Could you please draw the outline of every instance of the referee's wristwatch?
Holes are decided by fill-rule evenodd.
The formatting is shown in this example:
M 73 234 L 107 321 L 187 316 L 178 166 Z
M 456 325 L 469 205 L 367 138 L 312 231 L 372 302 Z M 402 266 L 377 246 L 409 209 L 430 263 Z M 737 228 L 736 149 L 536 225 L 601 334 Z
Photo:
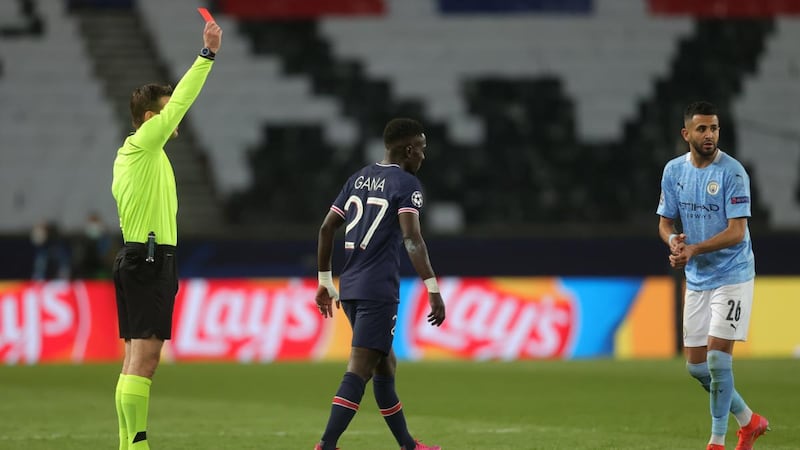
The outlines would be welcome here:
M 216 53 L 206 47 L 205 47 L 200 50 L 199 56 L 210 60 L 214 60 L 216 55 Z

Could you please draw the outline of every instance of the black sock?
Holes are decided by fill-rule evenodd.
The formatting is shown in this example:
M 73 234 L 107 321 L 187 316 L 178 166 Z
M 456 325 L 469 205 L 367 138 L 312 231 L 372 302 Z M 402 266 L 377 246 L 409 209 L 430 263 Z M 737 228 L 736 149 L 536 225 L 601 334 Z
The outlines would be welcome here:
M 321 440 L 322 450 L 335 450 L 336 445 L 340 436 L 345 430 L 357 411 L 361 400 L 363 396 L 366 382 L 360 377 L 354 373 L 346 372 L 344 376 L 339 388 L 334 398 L 328 423 Z
M 373 383 L 374 395 L 381 413 L 395 438 L 400 446 L 408 450 L 414 449 L 416 445 L 411 435 L 409 434 L 401 403 L 395 391 L 395 382 L 393 377 L 373 376 Z

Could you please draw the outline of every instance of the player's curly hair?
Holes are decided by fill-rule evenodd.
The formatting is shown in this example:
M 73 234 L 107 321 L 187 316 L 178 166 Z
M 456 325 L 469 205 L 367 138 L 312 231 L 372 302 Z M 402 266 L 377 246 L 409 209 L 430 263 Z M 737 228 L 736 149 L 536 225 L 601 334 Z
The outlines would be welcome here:
M 694 115 L 718 115 L 718 111 L 716 106 L 710 102 L 704 101 L 697 101 L 689 104 L 685 110 L 684 115 L 684 120 L 687 121 L 691 120 Z
M 383 133 L 384 143 L 387 148 L 389 148 L 403 141 L 424 133 L 424 128 L 418 121 L 407 118 L 396 118 L 389 121 L 386 126 Z
M 159 112 L 160 108 L 159 99 L 165 96 L 171 96 L 174 88 L 170 85 L 147 84 L 134 90 L 130 99 L 130 107 L 132 122 L 135 129 L 138 129 L 144 121 L 144 116 L 147 111 Z

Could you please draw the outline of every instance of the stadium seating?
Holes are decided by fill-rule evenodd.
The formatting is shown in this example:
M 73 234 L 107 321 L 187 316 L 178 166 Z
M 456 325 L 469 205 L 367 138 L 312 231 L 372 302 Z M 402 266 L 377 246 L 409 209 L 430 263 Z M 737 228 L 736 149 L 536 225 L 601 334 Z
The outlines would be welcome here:
M 703 21 L 693 31 L 688 19 L 648 17 L 647 12 L 609 0 L 595 2 L 594 16 L 447 17 L 436 13 L 429 2 L 390 2 L 390 14 L 382 17 L 332 18 L 297 23 L 250 21 L 242 25 L 259 54 L 280 56 L 288 73 L 309 75 L 316 93 L 337 97 L 365 135 L 378 135 L 386 118 L 410 113 L 426 122 L 432 157 L 426 164 L 426 187 L 434 199 L 459 204 L 470 225 L 552 223 L 584 221 L 650 223 L 662 167 L 677 151 L 682 109 L 691 99 L 712 98 L 726 112 L 745 75 L 753 71 L 771 22 Z M 733 154 L 737 153 L 733 132 L 722 143 Z M 450 132 L 462 129 L 479 130 L 471 134 Z M 708 47 L 725 49 L 706 56 Z M 705 75 L 704 82 L 696 82 L 697 71 Z M 623 177 L 606 178 L 611 173 L 630 174 Z
M 132 130 L 129 106 L 131 91 L 145 83 L 175 83 L 161 61 L 163 57 L 149 33 L 147 23 L 137 9 L 132 8 L 131 0 L 71 0 L 70 5 L 71 17 L 76 21 L 96 75 L 101 81 L 105 93 L 114 106 L 120 135 L 119 141 Z M 180 138 L 169 142 L 166 147 L 176 178 L 177 189 L 180 193 L 178 225 L 182 235 L 217 233 L 223 218 L 221 204 L 217 201 L 202 143 L 198 138 L 192 119 L 187 117 L 179 126 Z M 192 60 L 192 53 L 185 57 L 186 65 Z M 101 8 L 96 3 L 104 3 Z
M 796 230 L 800 220 L 800 133 L 796 130 L 800 119 L 800 104 L 796 101 L 800 96 L 800 52 L 796 46 L 800 36 L 800 23 L 796 20 L 781 19 L 776 22 L 774 35 L 768 40 L 765 53 L 759 64 L 759 71 L 745 82 L 743 92 L 734 105 L 733 112 L 738 124 L 736 131 L 740 158 L 756 169 L 751 175 L 752 183 L 759 187 L 762 193 L 761 200 L 770 210 L 770 225 L 775 229 Z
M 710 19 L 698 21 L 693 34 L 680 42 L 678 53 L 672 62 L 669 75 L 658 80 L 654 94 L 641 102 L 638 118 L 627 123 L 622 149 L 641 149 L 642 153 L 631 169 L 631 179 L 622 182 L 628 184 L 631 194 L 630 203 L 641 208 L 658 195 L 659 188 L 647 180 L 659 179 L 664 162 L 679 152 L 685 151 L 685 143 L 680 139 L 679 130 L 683 127 L 682 116 L 683 110 L 688 103 L 697 99 L 709 99 L 719 107 L 723 130 L 719 146 L 734 156 L 738 154 L 736 117 L 731 114 L 731 106 L 741 91 L 744 78 L 756 70 L 756 64 L 763 50 L 764 42 L 772 27 L 771 20 L 727 20 Z M 754 186 L 755 196 L 753 216 L 757 220 L 763 220 L 767 216 L 758 195 L 758 186 Z
M 263 124 L 299 123 L 308 125 L 322 123 L 326 140 L 335 145 L 353 143 L 356 138 L 356 131 L 348 119 L 342 116 L 337 104 L 327 99 L 314 96 L 308 77 L 298 76 L 288 77 L 281 73 L 280 60 L 264 55 L 255 57 L 247 46 L 247 41 L 238 36 L 236 23 L 220 15 L 216 18 L 226 33 L 224 39 L 224 62 L 218 65 L 190 114 L 200 125 L 196 131 L 209 152 L 210 163 L 215 175 L 215 184 L 223 196 L 250 186 L 253 181 L 248 163 L 247 150 L 258 142 Z M 158 0 L 138 0 L 138 6 L 146 20 L 173 77 L 177 78 L 185 71 L 189 56 L 197 52 L 202 43 L 190 37 L 198 34 L 198 17 L 194 17 L 194 9 L 205 3 L 195 0 L 180 0 L 165 2 Z
M 54 220 L 66 228 L 76 228 L 82 225 L 88 212 L 94 210 L 109 224 L 116 223 L 115 205 L 110 195 L 98 197 L 97 192 L 109 192 L 111 179 L 110 168 L 118 145 L 117 126 L 107 99 L 93 76 L 74 22 L 67 15 L 61 2 L 42 1 L 29 3 L 27 7 L 40 20 L 38 32 L 3 34 L 0 38 L 0 57 L 15 64 L 5 64 L 0 86 L 0 134 L 3 144 L 0 162 L 0 230 L 28 230 L 33 224 L 46 220 Z M 3 21 L 19 16 L 19 12 L 11 2 L 3 2 Z
M 228 214 L 235 223 L 269 223 L 274 227 L 290 229 L 297 224 L 316 224 L 326 213 L 351 171 L 361 166 L 361 161 L 337 160 L 340 156 L 335 148 L 326 143 L 321 125 L 266 126 L 262 131 L 264 138 L 259 145 L 250 149 L 249 164 L 256 176 L 253 184 L 247 191 L 234 195 L 230 200 Z
M 364 136 L 379 136 L 385 121 L 394 116 L 409 115 L 422 119 L 428 127 L 429 146 L 435 157 L 426 162 L 426 173 L 438 175 L 424 179 L 435 200 L 461 204 L 469 223 L 500 221 L 533 222 L 554 222 L 564 219 L 578 220 L 591 198 L 585 191 L 597 191 L 594 185 L 578 185 L 568 175 L 536 162 L 542 159 L 536 152 L 571 142 L 573 149 L 560 152 L 581 164 L 575 148 L 577 124 L 608 121 L 597 135 L 619 135 L 625 110 L 635 108 L 633 83 L 640 83 L 642 94 L 647 90 L 649 77 L 638 73 L 657 71 L 664 65 L 673 37 L 688 30 L 688 20 L 656 20 L 620 28 L 624 23 L 636 23 L 614 8 L 614 2 L 605 2 L 596 14 L 606 19 L 595 22 L 582 17 L 550 19 L 534 16 L 510 17 L 500 20 L 489 18 L 444 18 L 438 15 L 431 2 L 407 2 L 389 2 L 391 13 L 383 17 L 327 18 L 319 21 L 289 22 L 243 21 L 242 30 L 249 35 L 257 54 L 280 56 L 288 73 L 309 75 L 316 93 L 340 99 L 345 114 L 354 118 Z M 559 142 L 505 133 L 502 124 L 505 105 L 492 112 L 482 112 L 481 96 L 494 103 L 516 100 L 481 91 L 483 77 L 494 77 L 494 84 L 521 84 L 511 91 L 524 92 L 526 85 L 535 85 L 538 79 L 553 80 L 556 71 L 563 94 L 559 100 L 545 103 L 562 111 L 558 122 L 549 127 L 550 133 L 563 135 Z M 597 48 L 582 48 L 582 42 L 597 41 L 596 36 L 608 28 L 619 30 Z M 539 108 L 533 117 L 524 107 L 519 121 L 540 125 L 547 108 Z M 548 178 L 558 179 L 570 186 L 569 202 L 560 198 L 559 187 L 547 182 Z M 565 92 L 564 84 L 594 95 L 571 104 L 569 99 L 581 94 Z M 624 76 L 594 76 L 598 67 L 609 67 Z M 625 34 L 648 37 L 654 44 L 649 49 Z M 526 105 L 535 105 L 543 89 L 527 96 Z M 579 109 L 590 111 L 591 120 L 580 120 Z M 532 194 L 516 197 L 507 195 L 510 189 Z M 643 10 L 623 10 L 636 17 L 644 15 Z M 495 148 L 505 156 L 487 158 Z M 555 210 L 574 211 L 571 218 Z M 631 44 L 640 50 L 631 59 Z M 363 146 L 354 152 L 366 154 Z M 585 30 L 583 35 L 571 29 Z
M 321 21 L 321 34 L 329 41 L 336 56 L 354 58 L 364 62 L 368 75 L 390 79 L 398 96 L 422 99 L 431 118 L 457 124 L 469 120 L 462 92 L 462 81 L 481 76 L 530 77 L 555 75 L 563 79 L 566 92 L 576 100 L 577 130 L 582 138 L 594 141 L 620 136 L 623 119 L 635 111 L 635 100 L 649 91 L 652 78 L 663 73 L 676 40 L 690 31 L 692 21 L 681 18 L 664 19 L 648 16 L 641 2 L 621 2 L 614 0 L 597 0 L 591 14 L 553 16 L 548 14 L 484 16 L 480 15 L 443 15 L 434 10 L 431 2 L 425 0 L 389 1 L 391 13 L 381 18 L 327 18 Z
M 431 224 L 446 223 L 440 230 L 460 231 L 459 217 L 474 229 L 516 229 L 586 223 L 651 229 L 663 163 L 686 148 L 679 136 L 682 109 L 691 99 L 706 98 L 720 105 L 723 124 L 722 148 L 743 160 L 753 176 L 755 218 L 786 229 L 800 225 L 798 134 L 791 131 L 799 116 L 797 82 L 800 64 L 793 46 L 800 32 L 796 19 L 694 19 L 667 0 L 656 2 L 662 9 L 626 0 L 493 2 L 506 10 L 482 11 L 487 2 L 437 0 L 372 0 L 367 14 L 273 19 L 214 14 L 226 32 L 220 60 L 188 118 L 187 144 L 193 152 L 206 152 L 211 182 L 200 168 L 179 178 L 205 187 L 190 195 L 182 186 L 182 211 L 193 218 L 222 213 L 206 204 L 209 196 L 223 200 L 232 225 L 268 225 L 290 230 L 297 224 L 317 224 L 349 172 L 382 156 L 380 134 L 387 119 L 397 116 L 418 117 L 427 127 L 429 154 L 421 176 L 430 200 Z M 0 157 L 0 229 L 19 231 L 43 219 L 54 219 L 68 229 L 80 225 L 89 209 L 98 210 L 108 223 L 116 221 L 113 200 L 96 192 L 109 192 L 111 160 L 128 121 L 114 90 L 98 82 L 90 57 L 103 61 L 103 52 L 94 52 L 90 36 L 80 36 L 75 23 L 87 26 L 83 17 L 68 16 L 59 2 L 32 1 L 35 21 L 20 15 L 18 5 L 3 1 L 0 14 L 21 20 L 0 21 L 0 131 L 5 145 Z M 168 79 L 177 80 L 201 45 L 195 8 L 209 3 L 202 0 L 136 0 L 135 5 Z M 233 229 L 218 223 L 213 232 L 224 233 Z M 100 0 L 74 1 L 85 6 Z
M 8 38 L 39 36 L 44 32 L 44 22 L 38 10 L 35 0 L 10 0 L 0 4 L 0 36 Z

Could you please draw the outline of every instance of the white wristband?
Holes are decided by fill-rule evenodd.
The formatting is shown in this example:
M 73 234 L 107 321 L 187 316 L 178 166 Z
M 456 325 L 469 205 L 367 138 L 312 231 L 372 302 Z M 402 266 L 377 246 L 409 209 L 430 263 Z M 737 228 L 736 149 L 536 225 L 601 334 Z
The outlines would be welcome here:
M 670 234 L 669 238 L 668 239 L 668 245 L 672 246 L 672 240 L 678 236 L 677 234 Z
M 324 287 L 327 291 L 329 296 L 334 300 L 338 301 L 339 295 L 337 290 L 333 283 L 332 272 L 330 271 L 319 271 L 318 274 L 319 286 Z
M 332 285 L 332 271 L 319 271 L 318 274 L 318 281 L 320 285 L 326 285 L 324 286 Z
M 429 293 L 439 293 L 439 289 L 437 279 L 434 277 L 430 277 L 432 278 L 425 279 L 424 282 Z

